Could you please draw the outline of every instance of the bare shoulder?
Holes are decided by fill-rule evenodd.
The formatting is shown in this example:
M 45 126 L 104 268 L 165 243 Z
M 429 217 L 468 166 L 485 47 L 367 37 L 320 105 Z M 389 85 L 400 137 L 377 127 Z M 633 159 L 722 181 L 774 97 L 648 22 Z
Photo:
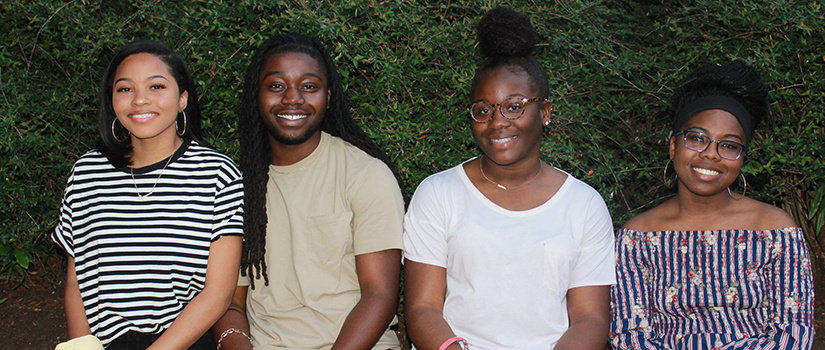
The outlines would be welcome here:
M 674 216 L 672 207 L 672 203 L 670 200 L 654 208 L 637 215 L 628 220 L 622 227 L 625 228 L 640 232 L 660 231 L 664 227 L 668 227 L 668 223 L 672 220 Z
M 773 205 L 748 198 L 745 198 L 746 201 L 742 207 L 747 211 L 751 221 L 761 230 L 771 230 L 781 228 L 785 228 L 799 226 L 787 212 L 780 208 Z

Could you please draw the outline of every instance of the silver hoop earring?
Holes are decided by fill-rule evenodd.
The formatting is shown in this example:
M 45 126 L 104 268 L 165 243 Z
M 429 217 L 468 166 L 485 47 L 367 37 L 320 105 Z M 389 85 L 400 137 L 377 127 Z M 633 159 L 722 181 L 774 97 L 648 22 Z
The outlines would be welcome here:
M 740 177 L 742 178 L 743 182 L 743 193 L 737 197 L 733 195 L 729 187 L 727 189 L 730 197 L 734 199 L 734 200 L 738 200 L 744 198 L 746 194 L 747 188 L 747 183 L 746 179 L 742 173 L 740 173 Z
M 185 111 L 181 111 L 182 115 L 183 113 L 183 119 L 184 123 L 183 131 L 179 131 L 178 129 L 178 125 L 177 120 L 176 118 L 176 123 L 175 125 L 177 134 L 182 137 L 186 132 L 186 127 L 187 121 Z
M 663 175 L 663 179 L 664 183 L 667 188 L 671 188 L 675 185 L 676 181 L 678 178 L 678 174 L 676 174 L 673 182 L 668 184 L 667 175 L 668 168 L 672 160 L 668 158 L 668 161 L 665 166 L 664 168 Z
M 118 142 L 122 143 L 126 141 L 128 139 L 121 139 L 117 138 L 116 132 L 115 129 L 115 125 L 118 120 L 117 118 L 114 118 L 112 124 L 111 128 L 112 134 L 115 140 Z

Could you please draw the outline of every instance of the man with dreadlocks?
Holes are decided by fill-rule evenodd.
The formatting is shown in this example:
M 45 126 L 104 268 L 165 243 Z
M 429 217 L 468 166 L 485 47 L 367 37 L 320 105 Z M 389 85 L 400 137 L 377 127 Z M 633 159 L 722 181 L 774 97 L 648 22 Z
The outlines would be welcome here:
M 244 229 L 245 238 L 240 281 L 229 309 L 212 329 L 219 349 L 248 349 L 252 347 L 267 349 L 399 349 L 398 339 L 388 327 L 394 320 L 398 294 L 402 242 L 401 238 L 404 207 L 399 177 L 389 159 L 356 123 L 350 115 L 343 88 L 329 53 L 317 39 L 297 34 L 278 34 L 268 39 L 256 50 L 244 79 L 239 125 L 241 158 L 246 200 Z

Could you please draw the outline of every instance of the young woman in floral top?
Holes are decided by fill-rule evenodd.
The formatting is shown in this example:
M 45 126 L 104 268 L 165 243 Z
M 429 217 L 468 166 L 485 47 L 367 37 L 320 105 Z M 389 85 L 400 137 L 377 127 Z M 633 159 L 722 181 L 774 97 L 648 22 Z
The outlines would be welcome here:
M 810 349 L 813 341 L 813 292 L 809 255 L 801 230 L 787 213 L 774 206 L 751 199 L 729 189 L 732 184 L 745 181 L 740 172 L 755 125 L 769 113 L 767 89 L 756 71 L 736 63 L 706 65 L 693 72 L 680 83 L 673 96 L 674 122 L 668 150 L 677 179 L 665 179 L 678 185 L 678 193 L 663 204 L 633 218 L 619 231 L 617 239 L 617 285 L 612 289 L 613 317 L 610 336 L 613 347 L 619 349 Z M 746 189 L 746 183 L 736 187 Z

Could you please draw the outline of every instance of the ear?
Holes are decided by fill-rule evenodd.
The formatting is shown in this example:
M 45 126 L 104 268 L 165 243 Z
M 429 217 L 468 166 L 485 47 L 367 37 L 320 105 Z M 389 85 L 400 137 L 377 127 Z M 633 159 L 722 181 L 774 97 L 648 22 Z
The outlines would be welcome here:
M 184 91 L 180 94 L 179 99 L 179 111 L 181 111 L 185 110 L 188 105 L 188 91 Z
M 332 89 L 327 89 L 326 109 L 330 109 L 331 90 Z
M 546 126 L 550 124 L 551 118 L 552 106 L 552 102 L 548 100 L 545 100 L 541 102 L 541 119 L 543 126 Z
M 669 144 L 669 155 L 671 160 L 673 159 L 675 154 L 676 148 L 676 136 L 672 136 L 670 139 Z

